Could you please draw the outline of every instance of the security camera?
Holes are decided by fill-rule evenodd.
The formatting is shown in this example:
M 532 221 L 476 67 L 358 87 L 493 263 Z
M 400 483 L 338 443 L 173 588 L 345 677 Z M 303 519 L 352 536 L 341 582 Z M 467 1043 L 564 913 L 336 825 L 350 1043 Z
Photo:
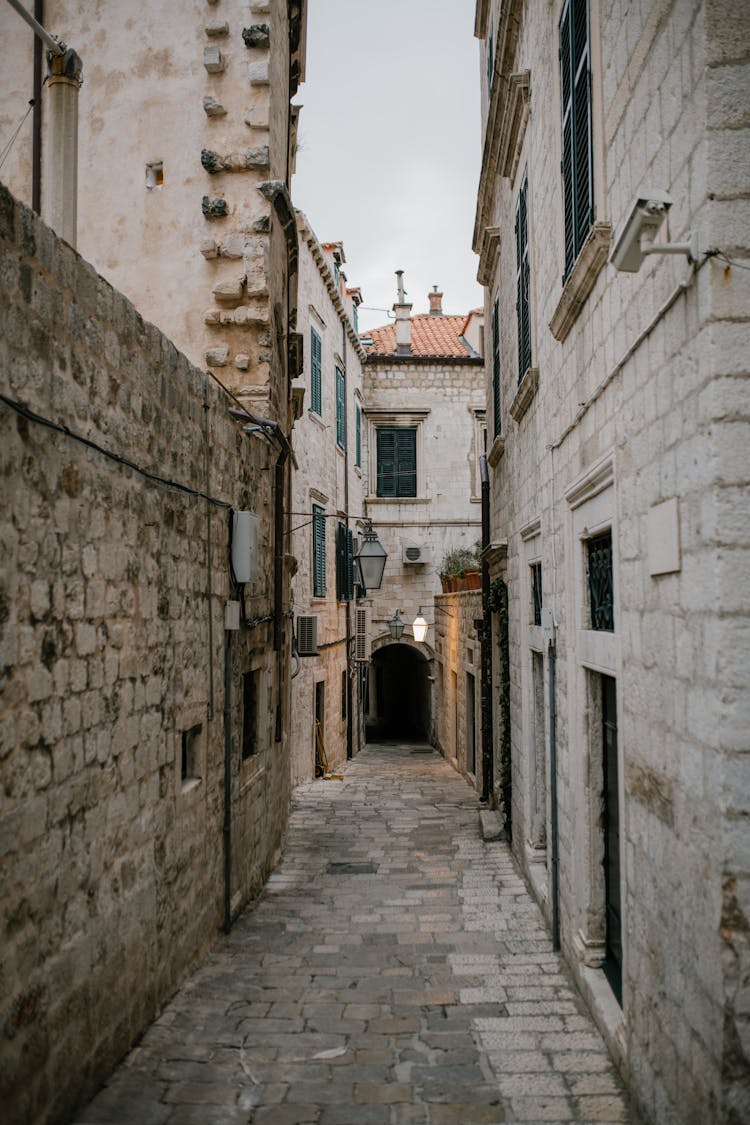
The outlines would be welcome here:
M 643 188 L 633 202 L 629 215 L 616 241 L 610 260 L 617 270 L 628 272 L 638 272 L 645 256 L 656 253 L 685 254 L 693 265 L 700 259 L 696 234 L 688 233 L 688 241 L 681 243 L 655 243 L 656 235 L 673 201 L 668 193 L 659 189 Z

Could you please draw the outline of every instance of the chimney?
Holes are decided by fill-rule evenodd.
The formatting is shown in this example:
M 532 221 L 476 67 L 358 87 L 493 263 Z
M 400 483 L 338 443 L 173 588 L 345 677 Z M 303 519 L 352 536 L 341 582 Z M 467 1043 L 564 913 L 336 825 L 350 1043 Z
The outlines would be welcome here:
M 432 292 L 428 294 L 430 306 L 429 312 L 431 316 L 443 316 L 442 301 L 443 293 L 438 291 L 438 286 L 434 284 Z
M 406 295 L 403 282 L 403 270 L 396 270 L 398 300 L 393 306 L 396 322 L 396 355 L 411 355 L 411 311 L 413 306 L 404 299 Z

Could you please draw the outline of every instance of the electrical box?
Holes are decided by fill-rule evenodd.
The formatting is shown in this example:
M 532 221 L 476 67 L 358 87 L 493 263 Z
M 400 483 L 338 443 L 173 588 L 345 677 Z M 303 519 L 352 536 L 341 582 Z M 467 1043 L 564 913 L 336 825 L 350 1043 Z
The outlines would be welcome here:
M 242 584 L 254 581 L 257 577 L 258 571 L 258 519 L 256 515 L 248 511 L 233 511 L 232 538 L 232 565 L 235 577 L 238 583 Z

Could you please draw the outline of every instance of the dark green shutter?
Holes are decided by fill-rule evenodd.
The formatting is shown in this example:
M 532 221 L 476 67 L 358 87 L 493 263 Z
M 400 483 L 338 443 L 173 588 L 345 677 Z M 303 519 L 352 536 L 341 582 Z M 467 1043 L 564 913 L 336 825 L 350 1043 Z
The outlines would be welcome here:
M 355 414 L 356 436 L 356 458 L 355 463 L 356 467 L 361 467 L 361 409 L 358 403 L 356 406 Z
M 341 449 L 346 449 L 346 408 L 345 377 L 342 371 L 336 367 L 336 435 L 337 443 Z
M 353 578 L 354 555 L 353 532 L 347 529 L 346 525 L 340 522 L 337 527 L 336 560 L 336 595 L 338 601 L 351 601 L 353 597 L 354 577 Z
M 325 596 L 326 590 L 326 546 L 324 508 L 313 504 L 313 596 Z
M 499 315 L 499 300 L 495 298 L 492 317 L 492 380 L 493 402 L 493 437 L 497 437 L 501 432 L 500 368 L 500 338 Z
M 416 451 L 416 428 L 408 427 L 384 427 L 377 430 L 377 495 L 384 497 L 413 497 L 417 496 Z
M 346 577 L 347 581 L 346 588 L 346 601 L 352 601 L 354 594 L 354 547 L 353 532 L 347 529 L 346 538 Z
M 562 175 L 565 251 L 564 278 L 568 275 L 579 253 L 591 226 L 594 217 L 590 75 L 590 58 L 588 32 L 588 0 L 567 0 L 560 23 L 560 58 L 562 105 Z
M 528 233 L 528 182 L 525 175 L 519 194 L 516 210 L 515 226 L 517 259 L 517 311 L 518 333 L 518 380 L 521 381 L 526 371 L 531 365 L 530 287 L 530 275 Z
M 322 356 L 321 339 L 315 329 L 311 327 L 311 396 L 310 407 L 316 414 L 322 414 Z

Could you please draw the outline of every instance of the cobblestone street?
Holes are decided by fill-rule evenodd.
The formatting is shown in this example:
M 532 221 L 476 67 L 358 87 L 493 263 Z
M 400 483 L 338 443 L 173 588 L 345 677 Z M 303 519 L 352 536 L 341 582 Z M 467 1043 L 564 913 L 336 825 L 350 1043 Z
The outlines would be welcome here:
M 304 1125 L 408 1125 L 467 1125 L 496 1122 L 628 1122 L 625 1094 L 603 1042 L 585 1009 L 504 844 L 483 842 L 479 835 L 476 793 L 436 754 L 405 745 L 370 746 L 346 767 L 344 781 L 319 781 L 297 790 L 284 859 L 263 892 L 164 1011 L 93 1102 L 76 1119 L 81 1123 Z

